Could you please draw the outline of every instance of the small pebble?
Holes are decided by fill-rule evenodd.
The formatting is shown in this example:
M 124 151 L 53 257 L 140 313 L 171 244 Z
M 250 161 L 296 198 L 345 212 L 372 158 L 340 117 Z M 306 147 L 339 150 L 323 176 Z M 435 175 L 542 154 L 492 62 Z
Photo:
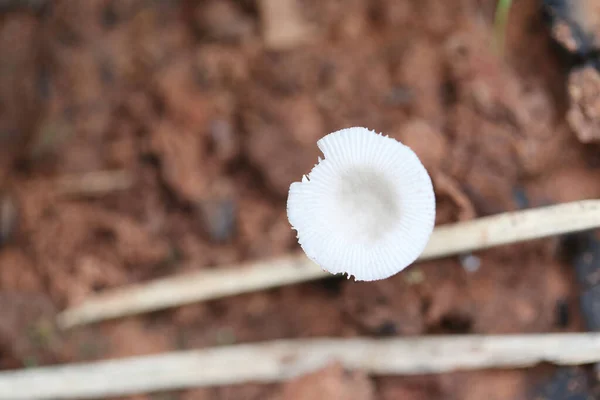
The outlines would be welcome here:
M 298 0 L 259 0 L 258 7 L 262 23 L 263 38 L 265 46 L 268 50 L 280 51 L 293 49 L 309 41 L 314 36 L 312 28 L 303 17 L 302 6 Z
M 425 280 L 425 276 L 423 272 L 420 268 L 414 267 L 406 272 L 404 275 L 405 281 L 410 285 L 416 285 L 421 283 Z
M 390 321 L 385 321 L 377 328 L 375 333 L 377 336 L 386 337 L 397 335 L 398 331 L 396 326 L 394 322 Z
M 472 273 L 478 271 L 481 265 L 481 261 L 479 257 L 469 254 L 470 255 L 465 255 L 460 257 L 460 260 L 461 264 L 465 271 Z
M 211 151 L 217 158 L 223 162 L 228 162 L 235 158 L 240 153 L 240 147 L 231 124 L 228 120 L 218 119 L 211 122 L 209 131 L 210 135 Z
M 519 209 L 524 209 L 529 207 L 530 205 L 528 197 L 526 192 L 523 188 L 519 187 L 513 189 L 513 199 L 516 205 Z
M 228 42 L 238 42 L 251 35 L 254 30 L 253 20 L 243 13 L 240 7 L 234 2 L 222 0 L 210 0 L 201 4 L 196 13 L 196 23 L 201 33 L 212 40 Z
M 226 198 L 224 199 L 202 201 L 198 207 L 203 223 L 204 227 L 213 242 L 221 242 L 229 240 L 234 234 L 237 221 L 236 208 L 235 200 Z
M 218 330 L 216 334 L 216 341 L 218 345 L 230 345 L 235 343 L 236 341 L 236 337 L 234 331 L 230 328 L 226 327 Z

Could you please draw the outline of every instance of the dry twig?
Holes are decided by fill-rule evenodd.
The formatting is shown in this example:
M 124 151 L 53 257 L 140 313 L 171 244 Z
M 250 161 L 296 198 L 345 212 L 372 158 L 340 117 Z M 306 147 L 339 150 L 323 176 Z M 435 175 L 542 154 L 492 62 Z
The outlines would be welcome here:
M 330 275 L 303 256 L 292 256 L 268 262 L 262 262 L 158 280 L 150 283 L 115 290 L 89 299 L 80 305 L 65 311 L 59 315 L 59 326 L 66 328 L 92 322 L 166 308 L 233 295 L 323 278 Z M 454 255 L 501 245 L 591 229 L 600 227 L 600 199 L 577 202 L 502 214 L 436 228 L 420 260 L 430 259 Z
M 128 171 L 118 170 L 116 171 L 98 171 L 76 176 L 69 176 L 60 178 L 55 182 L 59 193 L 62 195 L 94 195 L 110 193 L 110 192 L 130 189 L 134 182 L 134 178 Z
M 527 367 L 542 362 L 551 362 L 560 365 L 578 365 L 600 361 L 600 334 L 559 334 L 484 336 L 477 335 L 420 337 L 404 339 L 330 339 L 294 340 L 238 345 L 222 348 L 179 352 L 117 360 L 15 371 L 0 373 L 0 399 L 38 399 L 75 399 L 94 398 L 198 387 L 237 384 L 248 382 L 277 382 L 320 369 L 330 363 L 339 362 L 347 369 L 360 370 L 376 375 L 403 375 L 441 373 L 450 371 L 489 368 Z

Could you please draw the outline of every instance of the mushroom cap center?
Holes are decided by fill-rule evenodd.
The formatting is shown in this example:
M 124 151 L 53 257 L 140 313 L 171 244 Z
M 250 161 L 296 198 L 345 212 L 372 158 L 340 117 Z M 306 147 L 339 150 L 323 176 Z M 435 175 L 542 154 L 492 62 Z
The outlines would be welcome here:
M 338 190 L 339 198 L 339 204 L 346 217 L 345 230 L 355 243 L 371 243 L 378 240 L 393 228 L 400 215 L 400 202 L 393 183 L 382 173 L 374 169 L 366 167 L 356 167 L 342 173 Z

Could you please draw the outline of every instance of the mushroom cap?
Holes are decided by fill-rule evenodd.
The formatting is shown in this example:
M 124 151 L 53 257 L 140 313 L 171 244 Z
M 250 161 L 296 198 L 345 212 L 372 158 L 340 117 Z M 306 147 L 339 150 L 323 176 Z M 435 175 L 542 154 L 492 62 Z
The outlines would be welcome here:
M 415 261 L 425 248 L 435 224 L 435 197 L 431 178 L 415 153 L 408 147 L 396 140 L 362 127 L 352 127 L 333 132 L 320 139 L 317 144 L 324 156 L 302 180 L 291 184 L 287 202 L 288 218 L 303 250 L 310 259 L 332 274 L 345 273 L 359 281 L 371 281 L 387 278 L 399 272 Z

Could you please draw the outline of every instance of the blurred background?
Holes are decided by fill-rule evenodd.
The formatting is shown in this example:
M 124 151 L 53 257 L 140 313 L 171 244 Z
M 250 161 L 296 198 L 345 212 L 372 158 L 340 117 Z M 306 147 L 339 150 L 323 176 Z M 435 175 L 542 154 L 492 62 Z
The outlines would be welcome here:
M 596 48 L 600 7 L 597 1 L 513 0 L 507 24 L 499 34 L 494 24 L 497 1 L 483 0 L 0 0 L 0 368 L 8 369 L 131 356 L 285 338 L 424 335 L 429 334 L 567 332 L 600 328 L 594 308 L 600 299 L 593 277 L 600 254 L 594 233 L 512 245 L 460 257 L 420 263 L 385 281 L 362 283 L 336 278 L 218 300 L 59 332 L 53 324 L 55 313 L 105 290 L 159 278 L 285 255 L 299 250 L 284 210 L 288 188 L 313 166 L 319 154 L 315 142 L 325 134 L 348 126 L 364 126 L 397 138 L 415 149 L 433 178 L 438 200 L 437 225 L 518 209 L 600 197 L 600 112 L 600 80 Z M 595 397 L 596 377 L 592 369 L 543 366 L 525 370 L 467 372 L 417 377 L 368 377 L 360 373 L 345 374 L 335 367 L 285 384 L 232 386 L 126 397 L 130 399 L 283 399 L 422 400 L 445 399 L 586 399 Z

